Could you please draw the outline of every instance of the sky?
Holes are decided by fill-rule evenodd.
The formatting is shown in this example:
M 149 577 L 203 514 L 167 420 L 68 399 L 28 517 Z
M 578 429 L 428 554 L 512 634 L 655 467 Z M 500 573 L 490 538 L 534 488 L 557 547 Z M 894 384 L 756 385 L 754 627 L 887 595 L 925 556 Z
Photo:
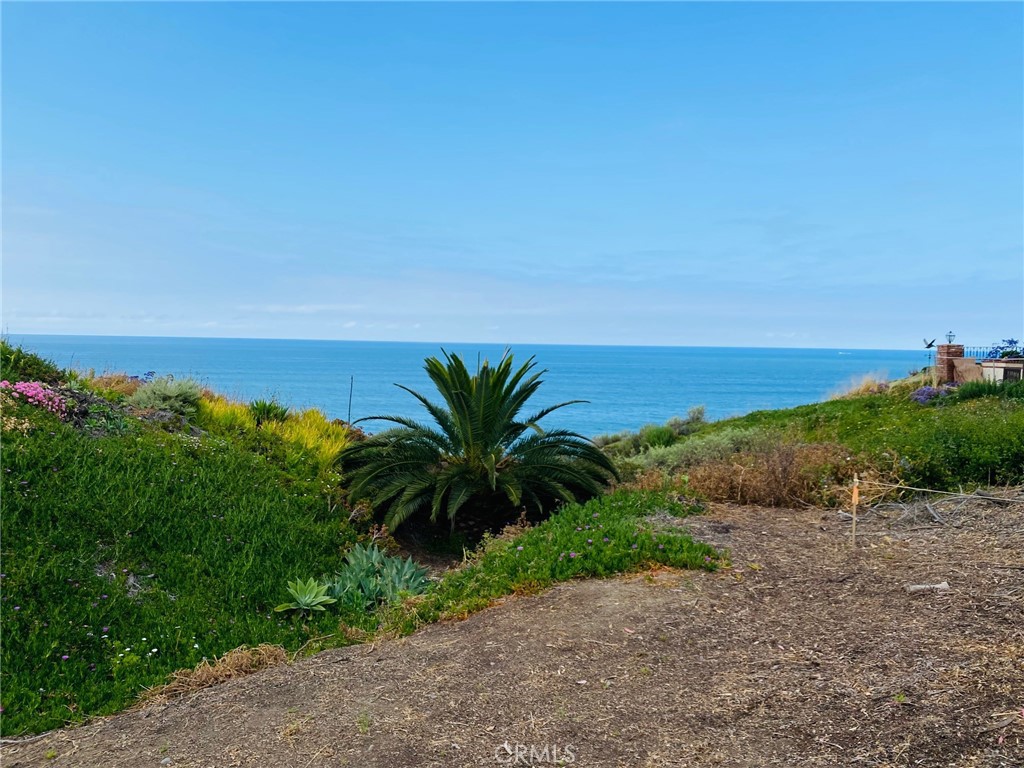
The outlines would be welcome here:
M 2 331 L 7 333 L 241 337 L 463 342 L 912 349 L 951 330 L 967 345 L 1024 336 L 1024 7 L 1019 3 L 652 3 L 412 3 L 158 3 L 2 3 Z

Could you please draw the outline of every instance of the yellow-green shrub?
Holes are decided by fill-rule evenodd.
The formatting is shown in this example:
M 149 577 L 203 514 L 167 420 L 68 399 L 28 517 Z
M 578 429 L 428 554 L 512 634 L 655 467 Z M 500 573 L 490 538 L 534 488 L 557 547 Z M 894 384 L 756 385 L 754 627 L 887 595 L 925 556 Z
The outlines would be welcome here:
M 332 421 L 322 412 L 314 408 L 291 415 L 284 421 L 263 423 L 262 429 L 277 435 L 285 441 L 290 464 L 299 461 L 310 461 L 321 472 L 332 470 L 339 455 L 352 441 L 349 429 L 343 425 Z
M 254 431 L 256 427 L 256 422 L 247 404 L 229 400 L 223 396 L 205 396 L 199 401 L 197 413 L 197 421 L 205 430 L 218 434 L 236 434 Z

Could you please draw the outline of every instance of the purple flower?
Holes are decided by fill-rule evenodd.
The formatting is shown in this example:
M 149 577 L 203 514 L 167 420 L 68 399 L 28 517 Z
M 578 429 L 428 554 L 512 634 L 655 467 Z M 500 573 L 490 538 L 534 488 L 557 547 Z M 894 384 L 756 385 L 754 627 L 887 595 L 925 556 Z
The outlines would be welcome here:
M 587 544 L 592 544 L 593 542 L 593 540 L 591 539 L 587 539 Z
M 61 658 L 64 661 L 68 660 L 70 656 L 66 655 L 62 655 Z
M 635 550 L 638 549 L 638 545 L 634 543 L 633 545 L 632 543 L 631 549 Z
M 570 558 L 573 558 L 577 557 L 577 553 L 573 552 L 570 552 L 569 555 Z
M 14 606 L 13 610 L 18 611 L 22 610 L 21 609 L 21 606 L 17 605 L 15 606 Z
M 603 540 L 604 543 L 607 543 L 611 540 L 607 537 L 604 537 Z
M 517 551 L 523 551 L 525 547 L 521 546 L 521 545 L 516 547 Z
M 597 518 L 599 517 L 599 513 L 594 513 L 592 516 L 592 518 Z
M 109 632 L 109 628 L 110 629 L 107 625 L 102 628 L 102 632 L 105 633 Z
M 663 550 L 664 549 L 664 545 L 663 544 L 659 544 L 658 547 L 659 550 Z

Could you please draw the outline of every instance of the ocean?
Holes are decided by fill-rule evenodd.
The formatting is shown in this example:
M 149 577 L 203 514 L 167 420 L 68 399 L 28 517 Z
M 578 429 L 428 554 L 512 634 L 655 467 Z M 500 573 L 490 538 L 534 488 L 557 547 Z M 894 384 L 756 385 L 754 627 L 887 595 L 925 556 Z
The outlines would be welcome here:
M 530 411 L 574 398 L 589 401 L 556 411 L 540 423 L 545 427 L 569 429 L 591 437 L 639 427 L 684 415 L 693 406 L 704 405 L 708 419 L 719 419 L 758 410 L 783 408 L 820 401 L 867 374 L 897 379 L 930 363 L 926 351 L 761 348 L 517 345 L 512 348 L 517 364 L 535 355 L 538 370 L 547 369 Z M 192 376 L 218 392 L 240 400 L 273 397 L 292 408 L 318 407 L 334 418 L 355 419 L 384 414 L 426 419 L 426 413 L 412 396 L 393 385 L 404 384 L 434 400 L 432 386 L 423 369 L 423 360 L 444 350 L 462 355 L 471 369 L 481 360 L 498 361 L 505 348 L 497 345 L 337 341 L 31 335 L 9 335 L 7 339 L 66 367 L 99 372 L 122 371 L 138 375 L 151 371 L 159 375 Z M 386 422 L 369 422 L 361 425 L 372 433 L 386 427 Z

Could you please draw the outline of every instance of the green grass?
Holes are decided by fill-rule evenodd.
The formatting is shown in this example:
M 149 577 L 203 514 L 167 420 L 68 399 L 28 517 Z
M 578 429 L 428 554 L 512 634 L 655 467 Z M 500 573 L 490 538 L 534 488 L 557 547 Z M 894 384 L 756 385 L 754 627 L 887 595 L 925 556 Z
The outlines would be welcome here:
M 775 430 L 791 439 L 809 442 L 838 442 L 909 484 L 950 491 L 964 485 L 993 484 L 1014 484 L 1024 482 L 1024 402 L 1008 397 L 984 397 L 958 402 L 921 405 L 904 397 L 883 394 L 837 400 L 778 411 L 761 411 L 710 425 L 700 434 L 713 434 L 721 430 L 752 428 Z
M 282 484 L 280 472 L 259 456 L 222 441 L 195 439 L 148 429 L 124 437 L 91 438 L 52 418 L 35 416 L 38 426 L 30 435 L 3 434 L 2 593 L 2 734 L 49 729 L 86 715 L 111 713 L 130 703 L 143 687 L 163 682 L 168 673 L 242 645 L 269 642 L 296 649 L 312 635 L 332 631 L 337 618 L 317 617 L 306 626 L 271 610 L 283 597 L 286 580 L 340 568 L 344 550 L 356 537 L 324 500 L 298 484 L 290 490 Z
M 476 560 L 469 566 L 450 574 L 424 598 L 412 601 L 387 622 L 401 631 L 410 631 L 421 624 L 444 618 L 461 617 L 486 606 L 496 599 L 512 593 L 535 592 L 558 582 L 576 578 L 601 577 L 633 572 L 656 565 L 713 570 L 719 564 L 719 556 L 710 546 L 694 541 L 674 528 L 656 523 L 659 515 L 685 516 L 700 511 L 698 506 L 678 502 L 659 492 L 619 491 L 582 504 L 569 505 L 541 524 L 512 539 L 495 539 L 484 543 Z

